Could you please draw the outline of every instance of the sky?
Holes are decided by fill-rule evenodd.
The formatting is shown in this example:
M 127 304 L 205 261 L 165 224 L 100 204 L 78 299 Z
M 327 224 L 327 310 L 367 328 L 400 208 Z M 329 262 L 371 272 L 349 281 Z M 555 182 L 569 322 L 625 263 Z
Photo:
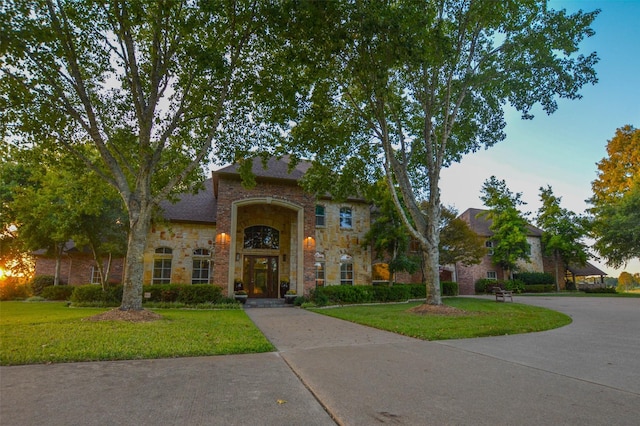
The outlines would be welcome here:
M 440 187 L 443 204 L 455 207 L 460 213 L 469 208 L 485 208 L 480 198 L 483 182 L 492 176 L 505 181 L 511 192 L 522 193 L 522 198 L 527 204 L 520 208 L 531 213 L 530 220 L 534 221 L 539 205 L 539 188 L 551 185 L 554 195 L 562 197 L 561 206 L 577 213 L 583 213 L 590 206 L 584 201 L 591 197 L 591 182 L 597 178 L 597 163 L 606 156 L 606 143 L 615 136 L 616 129 L 628 124 L 640 129 L 640 23 L 640 0 L 550 0 L 548 6 L 554 9 L 565 9 L 569 12 L 601 9 L 592 26 L 596 34 L 582 42 L 580 51 L 587 54 L 596 50 L 600 59 L 595 68 L 600 82 L 581 88 L 582 100 L 560 100 L 558 110 L 549 116 L 539 109 L 532 120 L 521 120 L 519 112 L 506 110 L 506 139 L 488 149 L 467 155 L 462 161 L 443 170 Z M 602 260 L 590 260 L 594 264 L 611 276 L 618 277 L 623 270 L 632 273 L 640 272 L 640 261 L 636 260 L 617 270 L 606 266 Z

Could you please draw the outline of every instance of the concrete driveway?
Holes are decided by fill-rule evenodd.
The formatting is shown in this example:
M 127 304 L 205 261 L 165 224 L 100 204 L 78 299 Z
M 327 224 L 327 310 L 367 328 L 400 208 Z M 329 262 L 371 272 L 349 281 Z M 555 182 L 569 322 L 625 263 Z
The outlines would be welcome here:
M 355 425 L 397 424 L 410 425 L 639 425 L 640 410 L 640 299 L 515 297 L 516 301 L 553 308 L 571 315 L 574 323 L 561 329 L 524 335 L 436 342 L 425 342 L 293 308 L 247 309 L 250 317 L 278 349 L 278 353 L 191 358 L 0 367 L 0 425 L 327 425 L 332 424 Z

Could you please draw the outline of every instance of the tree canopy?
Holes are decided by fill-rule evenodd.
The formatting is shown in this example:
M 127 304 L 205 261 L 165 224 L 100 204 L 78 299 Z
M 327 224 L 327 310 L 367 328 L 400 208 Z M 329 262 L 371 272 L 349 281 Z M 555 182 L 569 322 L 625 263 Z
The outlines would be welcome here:
M 615 136 L 607 143 L 607 151 L 608 157 L 604 158 L 597 164 L 598 170 L 598 176 L 592 183 L 593 196 L 589 201 L 592 205 L 588 212 L 592 215 L 591 231 L 596 240 L 594 248 L 605 260 L 608 265 L 617 268 L 623 265 L 631 259 L 640 259 L 640 130 L 628 125 L 616 130 Z
M 483 184 L 481 199 L 489 209 L 486 215 L 491 222 L 490 229 L 493 233 L 492 239 L 493 263 L 499 266 L 513 274 L 520 260 L 528 261 L 531 247 L 527 239 L 529 225 L 524 215 L 518 210 L 517 206 L 525 204 L 521 199 L 522 193 L 512 193 L 508 188 L 504 180 L 498 180 L 494 175 Z
M 295 67 L 291 74 L 300 76 L 299 85 L 308 89 L 301 94 L 299 117 L 292 117 L 292 150 L 303 155 L 313 155 L 320 176 L 335 169 L 366 180 L 373 167 L 384 170 L 389 188 L 399 188 L 399 195 L 392 191 L 394 202 L 405 226 L 421 246 L 427 273 L 427 303 L 440 304 L 438 268 L 441 211 L 439 181 L 442 168 L 483 147 L 489 147 L 505 138 L 504 105 L 509 104 L 529 119 L 536 104 L 547 113 L 555 112 L 558 98 L 578 99 L 581 86 L 597 82 L 594 67 L 597 61 L 595 53 L 583 55 L 578 52 L 580 41 L 594 34 L 590 26 L 599 11 L 570 14 L 548 8 L 546 1 L 508 1 L 494 2 L 451 0 L 431 2 L 417 0 L 400 2 L 374 1 L 350 2 L 290 2 L 289 32 L 301 35 L 302 43 L 291 42 L 291 55 L 303 58 L 293 62 Z M 318 191 L 326 190 L 332 180 L 309 179 L 309 187 Z M 426 216 L 421 207 L 423 200 L 427 203 Z
M 160 201 L 202 179 L 201 164 L 211 156 L 217 162 L 231 161 L 251 148 L 272 142 L 280 133 L 278 125 L 264 118 L 270 111 L 264 100 L 287 94 L 277 88 L 283 81 L 266 62 L 279 45 L 270 44 L 269 17 L 273 15 L 270 2 L 148 0 L 132 2 L 57 1 L 16 0 L 3 5 L 0 11 L 0 128 L 11 143 L 45 144 L 74 153 L 94 172 L 116 189 L 127 210 L 129 230 L 122 309 L 142 309 L 142 256 L 153 211 Z M 98 153 L 97 157 L 86 156 L 88 144 Z
M 564 273 L 570 263 L 584 265 L 589 257 L 588 249 L 583 240 L 588 234 L 586 219 L 560 206 L 561 198 L 554 195 L 551 186 L 540 187 L 540 197 L 542 204 L 538 210 L 537 225 L 544 231 L 541 240 L 545 254 L 553 256 L 555 264 L 556 285 L 558 290 L 561 277 L 564 278 Z

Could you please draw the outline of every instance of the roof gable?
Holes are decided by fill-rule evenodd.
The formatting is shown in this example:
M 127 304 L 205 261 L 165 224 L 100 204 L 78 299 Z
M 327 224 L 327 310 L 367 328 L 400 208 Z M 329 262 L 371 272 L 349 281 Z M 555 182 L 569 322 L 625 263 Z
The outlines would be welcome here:
M 490 228 L 492 221 L 486 217 L 489 210 L 483 209 L 469 208 L 458 217 L 467 222 L 473 231 L 482 236 L 489 237 L 495 234 Z M 528 231 L 526 235 L 536 237 L 541 237 L 543 232 L 542 230 L 528 223 L 527 227 Z
M 203 181 L 204 188 L 196 193 L 184 193 L 180 194 L 177 202 L 173 203 L 167 200 L 160 202 L 160 207 L 163 216 L 166 220 L 173 221 L 211 224 L 216 223 L 217 217 L 217 203 L 214 197 L 213 190 L 213 178 Z

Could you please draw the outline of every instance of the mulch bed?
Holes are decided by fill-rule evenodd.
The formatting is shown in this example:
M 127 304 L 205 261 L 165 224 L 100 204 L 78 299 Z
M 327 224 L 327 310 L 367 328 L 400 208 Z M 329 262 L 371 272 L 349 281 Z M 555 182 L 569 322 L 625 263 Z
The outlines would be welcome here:
M 150 322 L 159 320 L 163 318 L 161 315 L 147 310 L 134 310 L 124 311 L 117 308 L 83 319 L 83 321 L 95 322 L 102 321 L 122 321 L 138 323 L 139 322 Z
M 430 315 L 453 316 L 459 316 L 470 315 L 467 311 L 453 307 L 445 305 L 432 305 L 424 303 L 408 310 L 410 312 L 423 315 Z

